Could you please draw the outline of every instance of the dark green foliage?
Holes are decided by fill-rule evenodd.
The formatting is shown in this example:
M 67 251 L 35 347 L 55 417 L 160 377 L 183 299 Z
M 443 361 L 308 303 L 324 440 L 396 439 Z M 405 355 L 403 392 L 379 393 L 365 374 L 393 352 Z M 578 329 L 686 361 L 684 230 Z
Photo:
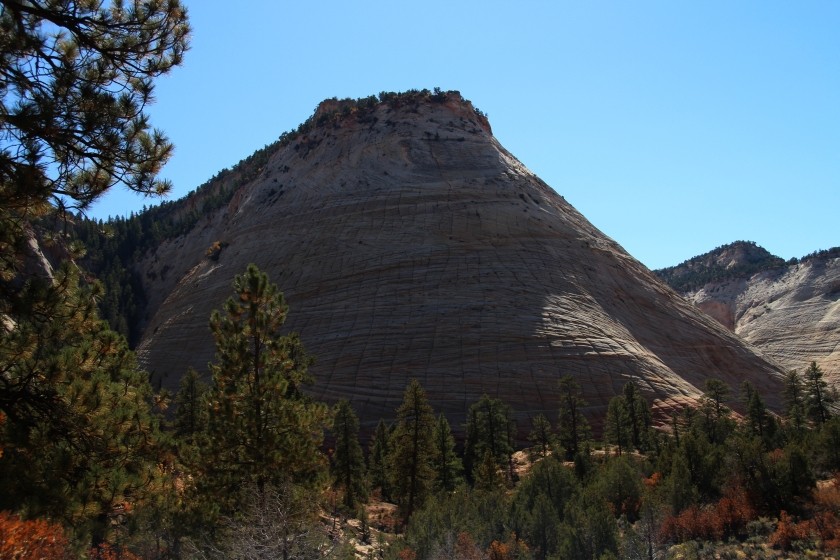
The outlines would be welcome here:
M 336 405 L 333 417 L 332 432 L 335 442 L 335 450 L 331 464 L 331 468 L 335 485 L 344 489 L 344 506 L 350 510 L 355 508 L 357 500 L 366 500 L 367 492 L 364 468 L 364 459 L 358 439 L 359 423 L 358 418 L 349 402 L 343 398 Z
M 469 408 L 467 419 L 464 458 L 465 471 L 474 477 L 474 471 L 484 459 L 485 454 L 489 454 L 501 469 L 509 470 L 511 458 L 513 451 L 513 435 L 515 431 L 511 407 L 498 399 L 492 399 L 486 394 Z
M 0 59 L 4 96 L 0 118 L 3 141 L 0 157 L 0 206 L 23 213 L 43 203 L 84 208 L 110 187 L 119 183 L 145 195 L 166 192 L 170 185 L 155 180 L 155 175 L 171 153 L 172 146 L 160 131 L 152 130 L 144 108 L 152 101 L 153 80 L 181 63 L 189 32 L 186 11 L 177 1 L 150 4 L 139 10 L 114 10 L 96 3 L 69 1 L 58 4 L 5 0 L 0 15 L 3 55 Z
M 804 381 L 796 370 L 791 370 L 785 377 L 785 383 L 783 395 L 785 400 L 786 426 L 791 438 L 798 439 L 804 435 L 806 429 L 807 415 L 807 407 Z
M 516 488 L 511 505 L 511 519 L 512 527 L 518 534 L 524 534 L 529 518 L 532 514 L 539 497 L 543 496 L 551 505 L 557 518 L 562 521 L 567 503 L 578 490 L 580 485 L 574 474 L 557 459 L 550 457 L 536 463 L 527 477 L 525 477 Z
M 455 450 L 455 441 L 449 424 L 444 415 L 440 414 L 435 426 L 434 439 L 433 467 L 435 472 L 435 490 L 449 492 L 454 490 L 462 481 L 462 462 Z
M 538 457 L 546 457 L 553 448 L 556 438 L 549 421 L 541 412 L 532 419 L 532 429 L 529 434 L 528 439 L 532 446 L 529 450 L 532 460 Z
M 654 273 L 667 283 L 675 290 L 679 292 L 685 292 L 698 289 L 710 282 L 717 282 L 735 278 L 748 277 L 758 272 L 784 266 L 786 262 L 779 257 L 773 255 L 753 242 L 743 241 L 736 242 L 718 247 L 707 253 L 688 260 L 676 266 L 658 270 Z M 734 267 L 729 260 L 722 262 L 720 258 L 721 254 L 737 250 L 746 255 L 744 261 Z
M 588 491 L 580 492 L 566 507 L 564 514 L 564 522 L 561 528 L 559 540 L 558 557 L 565 559 L 583 559 L 604 558 L 610 554 L 614 555 L 617 551 L 617 526 L 615 518 L 603 501 L 598 499 Z
M 631 437 L 631 443 L 634 448 L 640 451 L 646 451 L 651 447 L 653 436 L 651 433 L 651 428 L 652 418 L 649 404 L 638 389 L 635 382 L 631 381 L 624 385 L 623 393 L 624 403 L 629 417 Z
M 605 502 L 616 517 L 623 516 L 630 522 L 634 522 L 637 518 L 643 495 L 643 477 L 640 467 L 636 461 L 625 455 L 605 462 L 597 472 L 589 486 L 597 498 Z
M 632 442 L 631 419 L 625 400 L 623 396 L 616 396 L 610 400 L 605 421 L 604 432 L 604 441 L 615 446 L 617 455 L 621 456 L 623 451 L 627 451 Z
M 236 277 L 233 284 L 235 296 L 225 301 L 224 312 L 213 311 L 210 322 L 216 345 L 216 361 L 210 365 L 213 380 L 208 397 L 210 412 L 207 436 L 196 471 L 196 484 L 200 496 L 222 511 L 233 511 L 237 497 L 234 489 L 253 484 L 260 491 L 268 485 L 280 486 L 287 483 L 312 484 L 321 472 L 325 462 L 320 449 L 329 414 L 326 406 L 303 395 L 301 388 L 312 381 L 307 369 L 310 361 L 297 335 L 284 335 L 280 332 L 288 310 L 282 294 L 253 263 L 245 273 Z
M 18 294 L 21 305 L 14 309 L 14 326 L 4 319 L 0 334 L 0 446 L 0 510 L 25 511 L 27 515 L 60 518 L 81 534 L 91 534 L 97 539 L 104 539 L 108 513 L 118 504 L 128 499 L 141 504 L 159 473 L 155 468 L 160 449 L 157 422 L 150 413 L 151 391 L 145 373 L 140 371 L 124 340 L 97 317 L 94 301 L 98 293 L 79 286 L 76 268 L 65 264 L 58 270 L 52 283 L 34 278 L 27 281 Z
M 415 512 L 406 530 L 405 542 L 417 555 L 418 560 L 437 558 L 436 554 L 442 549 L 447 548 L 447 544 L 455 542 L 461 533 L 470 535 L 480 549 L 486 549 L 493 540 L 503 541 L 509 536 L 506 529 L 507 523 L 507 502 L 504 492 L 485 492 L 462 488 L 452 494 L 437 494 L 429 497 L 425 504 Z
M 565 451 L 566 458 L 571 460 L 578 454 L 583 444 L 590 436 L 590 427 L 582 412 L 586 402 L 582 397 L 580 386 L 572 375 L 565 375 L 559 380 L 560 400 L 558 416 L 557 434 L 559 442 Z
M 729 398 L 731 390 L 728 385 L 719 379 L 711 378 L 705 381 L 705 391 L 700 404 L 699 414 L 687 424 L 702 431 L 707 440 L 712 443 L 722 443 L 736 426 L 730 417 L 731 411 L 725 404 Z M 691 412 L 687 408 L 685 412 Z
M 824 379 L 824 375 L 821 368 L 815 362 L 811 362 L 804 374 L 806 409 L 809 419 L 819 425 L 825 424 L 831 416 L 833 408 L 837 399 L 835 394 Z
M 762 441 L 766 450 L 774 449 L 779 443 L 779 426 L 775 419 L 767 410 L 763 400 L 757 390 L 746 380 L 742 385 L 742 398 L 745 402 L 746 416 L 743 427 L 752 437 L 756 437 Z
M 416 379 L 412 379 L 405 391 L 403 401 L 397 412 L 396 428 L 390 439 L 391 450 L 389 463 L 391 472 L 392 492 L 398 503 L 404 520 L 408 520 L 416 508 L 422 505 L 430 490 L 435 476 L 432 461 L 435 450 L 433 436 L 435 421 L 432 409 L 428 402 L 425 392 Z
M 176 411 L 175 409 L 174 435 L 182 442 L 188 445 L 194 445 L 198 437 L 206 430 L 208 418 L 207 396 L 208 386 L 202 382 L 196 370 L 190 368 L 181 380 L 179 390 L 175 397 Z
M 382 498 L 386 500 L 390 499 L 391 494 L 390 489 L 390 477 L 388 464 L 390 451 L 390 431 L 384 420 L 380 419 L 370 442 L 369 447 L 367 461 L 368 470 L 370 481 L 370 486 L 374 489 L 379 489 Z

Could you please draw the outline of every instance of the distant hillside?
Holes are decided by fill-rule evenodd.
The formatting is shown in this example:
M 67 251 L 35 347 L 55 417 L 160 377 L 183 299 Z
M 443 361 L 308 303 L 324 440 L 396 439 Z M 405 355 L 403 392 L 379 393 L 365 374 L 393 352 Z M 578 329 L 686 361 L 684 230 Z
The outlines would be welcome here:
M 702 287 L 708 283 L 749 276 L 762 271 L 785 266 L 785 260 L 772 254 L 754 242 L 748 241 L 737 241 L 717 248 L 702 255 L 691 258 L 676 266 L 655 270 L 656 274 L 678 292 L 689 292 Z
M 787 369 L 803 370 L 811 361 L 816 361 L 836 383 L 840 383 L 840 265 L 840 247 L 813 252 L 803 257 L 785 262 L 752 242 L 738 241 L 655 273 L 697 306 Z

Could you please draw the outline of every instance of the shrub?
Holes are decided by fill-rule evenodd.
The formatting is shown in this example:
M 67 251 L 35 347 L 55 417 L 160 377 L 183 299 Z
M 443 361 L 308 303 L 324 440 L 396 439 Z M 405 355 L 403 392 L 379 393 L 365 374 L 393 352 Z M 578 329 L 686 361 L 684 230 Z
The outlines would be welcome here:
M 42 519 L 23 520 L 17 516 L 7 512 L 0 512 L 0 558 L 11 560 L 69 560 L 72 556 L 69 549 L 69 544 L 61 526 Z

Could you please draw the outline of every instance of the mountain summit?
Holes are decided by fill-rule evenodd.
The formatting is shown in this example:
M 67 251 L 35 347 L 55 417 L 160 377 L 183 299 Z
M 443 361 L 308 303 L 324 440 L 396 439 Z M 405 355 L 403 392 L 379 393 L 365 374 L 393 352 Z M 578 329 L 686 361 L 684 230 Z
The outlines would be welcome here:
M 366 427 L 393 414 L 411 377 L 419 379 L 433 404 L 455 427 L 463 425 L 467 408 L 485 393 L 508 402 L 519 415 L 520 429 L 527 429 L 526 418 L 540 412 L 556 417 L 559 377 L 571 373 L 582 386 L 591 419 L 603 416 L 608 402 L 631 379 L 661 408 L 696 400 L 707 377 L 718 377 L 736 389 L 744 379 L 765 390 L 768 406 L 779 408 L 780 372 L 731 333 L 690 305 L 600 231 L 500 145 L 493 136 L 487 118 L 456 92 L 423 91 L 355 101 L 326 101 L 295 134 L 285 136 L 258 175 L 238 189 L 227 206 L 202 218 L 187 234 L 159 246 L 139 263 L 150 304 L 148 322 L 138 352 L 141 361 L 165 387 L 173 388 L 190 365 L 204 372 L 214 353 L 207 318 L 231 293 L 231 280 L 253 261 L 284 291 L 290 306 L 288 326 L 299 333 L 308 351 L 316 357 L 314 396 L 331 401 L 349 397 Z

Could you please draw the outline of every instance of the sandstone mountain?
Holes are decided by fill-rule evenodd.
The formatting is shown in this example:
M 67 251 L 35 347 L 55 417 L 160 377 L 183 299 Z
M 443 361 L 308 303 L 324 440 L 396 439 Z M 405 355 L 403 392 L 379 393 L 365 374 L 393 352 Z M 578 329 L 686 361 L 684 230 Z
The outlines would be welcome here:
M 840 384 L 840 248 L 820 252 L 787 262 L 751 242 L 735 242 L 657 273 L 679 291 L 683 292 L 687 299 L 786 369 L 804 370 L 811 361 L 816 361 L 834 384 Z
M 316 356 L 314 396 L 329 401 L 350 398 L 365 427 L 393 414 L 411 377 L 420 380 L 437 411 L 446 413 L 456 430 L 462 426 L 468 406 L 485 394 L 505 400 L 517 412 L 520 429 L 528 429 L 527 417 L 540 412 L 556 418 L 559 377 L 572 373 L 582 385 L 590 417 L 597 421 L 626 382 L 633 379 L 658 407 L 666 408 L 696 400 L 707 377 L 718 377 L 735 389 L 746 379 L 764 391 L 769 406 L 779 409 L 781 370 L 677 294 L 595 227 L 497 142 L 484 115 L 457 94 L 422 91 L 357 101 L 325 101 L 296 134 L 284 136 L 255 177 L 238 186 L 227 205 L 200 218 L 188 232 L 153 249 L 138 263 L 148 300 L 147 321 L 137 355 L 159 382 L 173 390 L 189 366 L 205 371 L 214 354 L 207 318 L 231 293 L 231 279 L 253 261 L 283 290 L 290 305 L 288 328 L 299 332 L 309 352 Z

